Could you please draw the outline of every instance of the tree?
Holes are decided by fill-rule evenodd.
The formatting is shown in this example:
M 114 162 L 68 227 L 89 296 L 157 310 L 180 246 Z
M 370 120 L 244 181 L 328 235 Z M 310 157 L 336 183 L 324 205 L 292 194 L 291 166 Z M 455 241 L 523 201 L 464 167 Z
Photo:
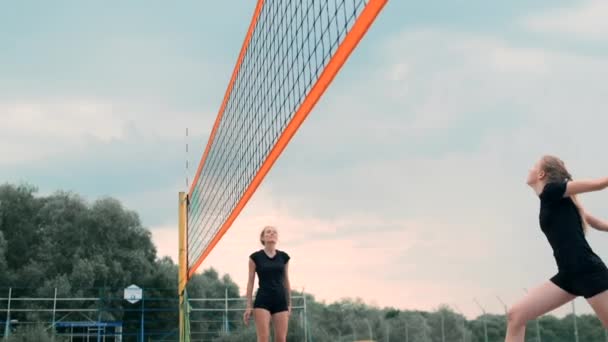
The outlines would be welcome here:
M 7 263 L 6 258 L 7 246 L 7 242 L 4 238 L 4 234 L 0 230 L 0 279 L 7 279 L 8 275 L 7 271 L 8 271 Z
M 102 198 L 89 203 L 76 194 L 61 191 L 47 196 L 36 196 L 37 189 L 33 185 L 0 185 L 0 287 L 13 287 L 13 296 L 36 296 L 50 298 L 57 292 L 58 297 L 81 297 L 100 298 L 100 301 L 62 303 L 65 308 L 89 308 L 96 316 L 99 308 L 101 313 L 95 320 L 123 320 L 125 332 L 138 332 L 141 303 L 130 304 L 123 300 L 123 288 L 135 283 L 144 289 L 145 307 L 156 310 L 147 314 L 146 331 L 176 332 L 178 323 L 177 300 L 177 281 L 178 267 L 168 258 L 158 259 L 150 232 L 142 225 L 137 213 L 127 209 L 116 199 Z M 446 342 L 461 342 L 464 334 L 469 342 L 484 342 L 484 321 L 486 321 L 489 342 L 503 342 L 505 332 L 505 316 L 487 314 L 469 321 L 446 306 L 440 306 L 435 312 L 405 311 L 394 308 L 380 308 L 366 304 L 360 299 L 345 299 L 329 304 L 317 302 L 312 294 L 304 294 L 307 303 L 308 335 L 315 341 L 342 341 L 367 338 L 371 331 L 377 341 L 405 341 L 406 333 L 410 342 L 437 342 L 442 340 L 442 327 Z M 189 298 L 213 299 L 208 301 L 192 302 L 194 309 L 212 309 L 218 311 L 195 311 L 190 314 L 192 332 L 217 334 L 214 341 L 223 342 L 251 340 L 255 334 L 254 326 L 245 327 L 241 320 L 243 302 L 229 302 L 229 312 L 225 312 L 224 296 L 239 297 L 240 291 L 229 275 L 221 275 L 216 269 L 207 269 L 191 278 L 188 285 Z M 568 342 L 573 340 L 574 316 L 570 315 L 560 319 L 549 314 L 539 319 L 543 341 Z M 595 315 L 576 316 L 580 342 L 605 342 L 605 332 Z M 304 337 L 304 312 L 296 310 L 291 316 L 288 341 L 301 341 Z M 41 311 L 11 313 L 11 318 L 31 322 L 49 322 Z M 20 331 L 18 336 L 29 336 L 36 340 L 44 341 L 45 330 Z M 536 325 L 533 321 L 528 323 L 526 341 L 536 341 Z M 37 308 L 38 302 L 22 303 L 20 308 Z M 224 332 L 226 318 L 229 322 L 228 333 Z
M 432 330 L 431 337 L 432 341 L 436 342 L 449 341 L 456 341 L 461 340 L 464 333 L 464 328 L 462 322 L 461 316 L 457 314 L 447 306 L 440 306 L 438 310 L 430 314 L 427 319 Z

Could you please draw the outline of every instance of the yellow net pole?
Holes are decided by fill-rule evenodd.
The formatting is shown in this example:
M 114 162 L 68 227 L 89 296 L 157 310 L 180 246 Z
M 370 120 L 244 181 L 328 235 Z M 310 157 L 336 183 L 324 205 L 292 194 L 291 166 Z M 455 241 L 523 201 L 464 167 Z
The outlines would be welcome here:
M 186 314 L 187 316 L 185 297 L 185 290 L 187 282 L 187 235 L 187 196 L 185 192 L 179 192 L 179 199 L 178 226 L 179 233 L 178 235 L 179 261 L 178 284 L 179 306 L 179 342 L 189 341 L 189 332 L 187 331 L 187 327 L 185 323 L 187 319 Z

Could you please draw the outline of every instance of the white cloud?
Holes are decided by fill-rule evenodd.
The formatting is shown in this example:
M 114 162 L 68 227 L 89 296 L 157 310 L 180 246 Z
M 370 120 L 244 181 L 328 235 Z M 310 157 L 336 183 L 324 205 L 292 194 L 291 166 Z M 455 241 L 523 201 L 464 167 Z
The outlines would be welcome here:
M 0 102 L 0 114 L 2 121 L 0 128 L 0 154 L 4 157 L 0 160 L 0 164 L 11 165 L 26 162 L 37 162 L 60 155 L 65 155 L 66 151 L 73 155 L 85 151 L 92 142 L 101 144 L 132 139 L 147 141 L 154 139 L 176 140 L 185 145 L 186 140 L 186 128 L 189 128 L 189 140 L 191 157 L 197 156 L 215 117 L 211 114 L 181 112 L 175 114 L 172 109 L 156 105 L 132 105 L 100 99 L 74 98 L 72 99 L 54 99 L 16 100 L 12 102 Z M 199 161 L 192 158 L 191 163 L 195 164 Z
M 46 136 L 50 138 L 72 140 L 83 135 L 88 135 L 103 140 L 109 140 L 119 138 L 124 134 L 116 117 L 111 116 L 112 107 L 108 104 L 87 100 L 78 100 L 73 102 L 43 104 L 37 103 L 19 103 L 3 105 L 0 110 L 4 119 L 2 127 L 3 133 L 18 132 L 28 136 Z
M 0 153 L 3 157 L 0 164 L 10 164 L 30 161 L 52 156 L 70 149 L 72 153 L 82 148 L 82 141 L 90 138 L 105 141 L 120 138 L 124 133 L 119 121 L 116 117 L 108 115 L 112 110 L 111 106 L 94 101 L 79 100 L 63 103 L 0 103 L 0 115 L 2 119 L 2 125 L 0 125 Z
M 448 136 L 454 137 L 453 149 L 446 146 L 444 151 L 454 152 L 466 140 L 469 148 L 517 133 L 538 144 L 538 150 L 546 149 L 562 140 L 576 137 L 581 145 L 600 143 L 601 127 L 608 119 L 608 115 L 602 114 L 608 89 L 605 80 L 608 76 L 608 63 L 606 59 L 541 48 L 522 47 L 500 38 L 434 30 L 412 32 L 407 31 L 390 39 L 386 44 L 384 57 L 370 64 L 380 66 L 367 72 L 373 75 L 364 83 L 338 83 L 341 89 L 332 89 L 333 93 L 313 116 L 317 116 L 299 134 L 308 136 L 301 141 L 318 146 L 352 146 L 373 148 L 380 146 L 393 154 L 401 152 L 397 148 L 410 152 L 416 146 L 422 150 Z M 324 147 L 319 153 L 330 153 L 334 150 Z M 572 134 L 574 129 L 579 130 L 581 134 Z M 453 136 L 456 131 L 463 136 Z
M 586 0 L 584 1 L 575 2 L 567 7 L 550 10 L 543 13 L 535 14 L 531 15 L 524 19 L 523 24 L 527 29 L 538 32 L 562 35 L 568 35 L 582 40 L 597 41 L 603 41 L 608 40 L 608 3 L 604 0 Z

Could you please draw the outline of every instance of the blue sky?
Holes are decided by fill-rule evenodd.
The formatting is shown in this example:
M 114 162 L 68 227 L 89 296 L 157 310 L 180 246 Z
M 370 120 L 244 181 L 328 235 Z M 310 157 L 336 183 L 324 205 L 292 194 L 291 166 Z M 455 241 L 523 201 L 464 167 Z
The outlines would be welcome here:
M 257 229 L 271 222 L 281 229 L 283 248 L 295 255 L 294 281 L 320 298 L 333 301 L 343 295 L 358 296 L 371 303 L 429 310 L 442 303 L 456 304 L 470 315 L 475 315 L 474 294 L 497 313 L 501 308 L 494 295 L 499 294 L 511 303 L 520 296 L 522 287 L 532 287 L 554 273 L 553 258 L 536 221 L 537 200 L 523 182 L 528 168 L 543 152 L 563 156 L 576 177 L 604 176 L 608 169 L 604 156 L 608 67 L 608 6 L 603 0 L 511 2 L 463 1 L 392 1 L 388 5 L 291 143 L 220 247 L 210 257 L 208 263 L 231 275 L 244 288 L 247 255 L 256 246 Z M 256 2 L 250 1 L 207 3 L 186 0 L 177 5 L 159 1 L 141 3 L 56 1 L 52 3 L 24 1 L 2 5 L 0 24 L 0 182 L 30 182 L 46 193 L 61 189 L 77 192 L 92 200 L 101 196 L 114 196 L 139 213 L 145 225 L 151 228 L 162 255 L 176 253 L 176 193 L 185 188 L 185 160 L 189 158 L 192 176 L 221 101 Z M 592 194 L 583 199 L 589 210 L 608 218 L 604 194 Z M 599 255 L 608 258 L 608 237 L 593 231 L 588 238 Z M 355 283 L 359 286 L 327 285 L 320 280 L 327 274 L 337 275 L 342 283 Z M 185 154 L 185 127 L 190 128 L 190 154 Z M 332 264 L 317 250 L 338 255 Z

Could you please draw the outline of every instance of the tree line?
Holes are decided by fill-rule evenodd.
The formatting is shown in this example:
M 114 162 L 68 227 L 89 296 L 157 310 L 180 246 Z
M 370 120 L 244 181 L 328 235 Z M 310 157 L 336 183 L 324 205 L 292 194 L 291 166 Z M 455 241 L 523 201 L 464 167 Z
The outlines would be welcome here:
M 142 287 L 147 299 L 145 333 L 148 340 L 161 340 L 161 336 L 177 336 L 178 321 L 177 302 L 177 267 L 169 257 L 159 258 L 150 233 L 142 224 L 137 213 L 124 207 L 117 199 L 101 198 L 89 203 L 75 193 L 60 191 L 45 196 L 39 195 L 36 187 L 26 184 L 0 184 L 0 297 L 5 298 L 7 289 L 14 289 L 13 296 L 44 297 L 81 298 L 98 297 L 100 301 L 92 303 L 70 303 L 98 310 L 98 320 L 125 322 L 125 331 L 140 331 L 138 306 L 122 300 L 122 290 L 133 283 Z M 445 305 L 431 312 L 381 308 L 366 304 L 361 299 L 345 299 L 331 303 L 317 301 L 312 294 L 293 293 L 306 298 L 306 317 L 303 310 L 294 310 L 290 320 L 289 341 L 339 341 L 365 340 L 427 342 L 486 342 L 504 341 L 506 323 L 504 315 L 486 314 L 470 320 Z M 222 300 L 205 303 L 205 308 L 217 311 L 192 311 L 190 316 L 193 339 L 222 342 L 256 340 L 252 323 L 247 327 L 241 322 L 241 310 L 221 311 L 225 304 Z M 208 269 L 193 277 L 187 287 L 190 298 L 239 298 L 241 291 L 228 274 L 221 276 L 217 270 Z M 569 315 L 562 318 L 548 315 L 528 324 L 526 341 L 538 341 L 561 342 L 575 341 L 575 316 Z M 577 315 L 576 324 L 579 342 L 608 342 L 606 332 L 595 315 Z M 48 314 L 33 310 L 11 313 L 11 320 L 48 323 Z M 28 332 L 37 341 L 42 341 L 42 335 L 51 333 L 48 325 L 41 324 L 37 332 Z M 13 333 L 15 337 L 32 329 L 31 325 Z M 5 325 L 6 312 L 0 314 L 0 322 Z M 32 308 L 40 303 L 21 303 Z M 0 308 L 7 309 L 5 300 L 0 303 Z M 136 340 L 135 334 L 122 340 Z M 194 309 L 203 304 L 192 304 Z

